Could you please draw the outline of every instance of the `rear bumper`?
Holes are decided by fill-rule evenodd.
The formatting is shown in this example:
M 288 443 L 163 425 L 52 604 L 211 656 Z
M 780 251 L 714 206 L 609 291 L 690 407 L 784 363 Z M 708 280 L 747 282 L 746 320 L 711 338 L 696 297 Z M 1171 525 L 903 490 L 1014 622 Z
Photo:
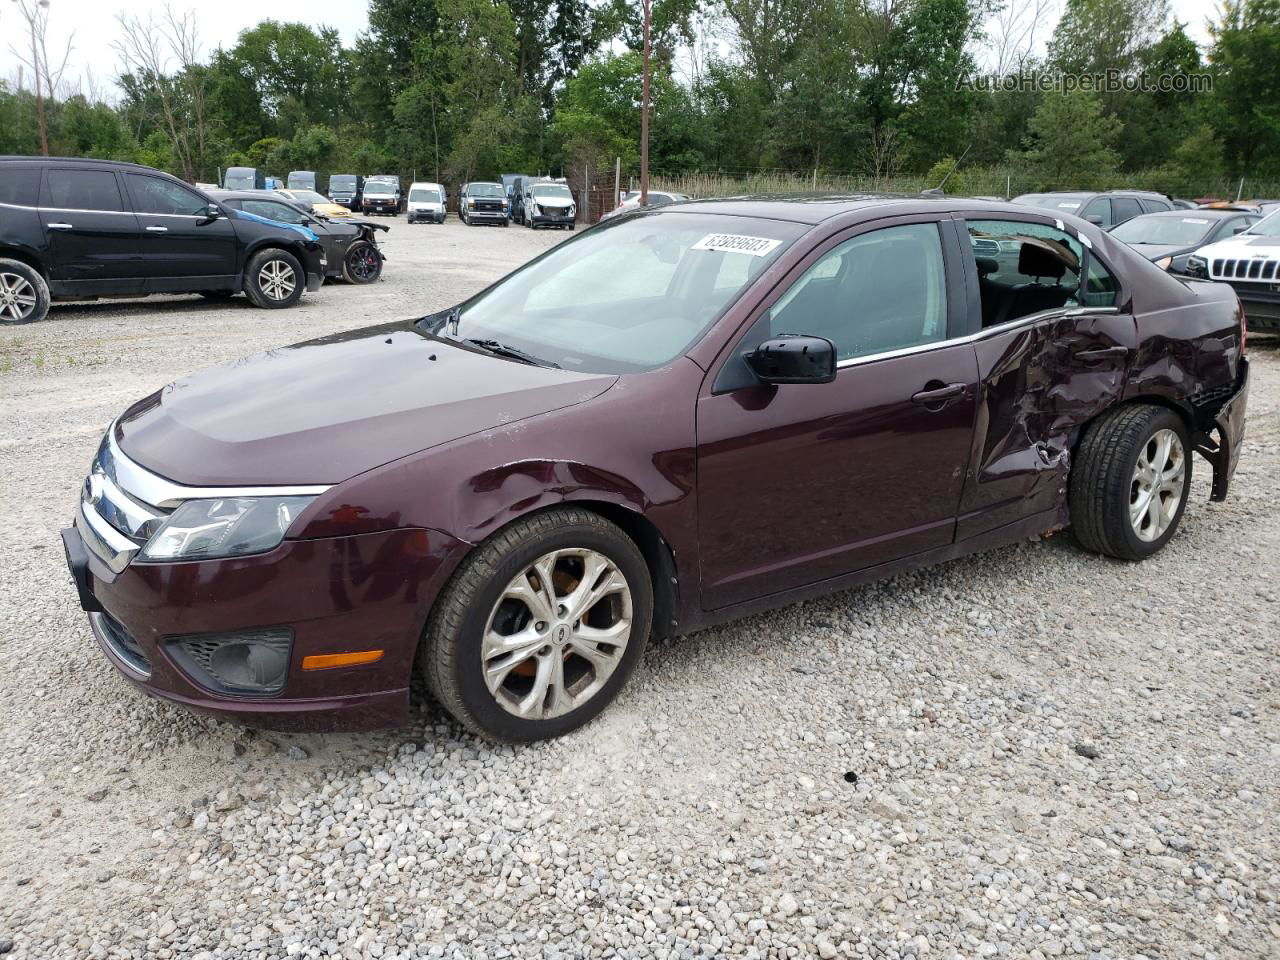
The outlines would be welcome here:
M 1195 448 L 1213 467 L 1211 501 L 1226 500 L 1230 483 L 1240 458 L 1246 426 L 1246 416 L 1249 381 L 1249 361 L 1241 356 L 1235 390 L 1216 411 L 1211 411 L 1212 421 L 1199 431 L 1195 439 Z
M 433 531 L 406 529 L 346 537 L 286 542 L 275 550 L 252 557 L 167 564 L 132 563 L 115 573 L 84 543 L 78 529 L 62 531 L 69 567 L 96 641 L 116 670 L 148 694 L 196 711 L 250 725 L 305 731 L 361 730 L 402 726 L 408 719 L 408 690 L 421 632 L 432 603 L 459 554 L 459 541 Z M 176 637 L 232 634 L 267 629 L 292 631 L 285 685 L 273 696 L 248 696 L 218 691 L 185 666 Z M 376 662 L 336 669 L 303 671 L 305 656 L 382 649 Z

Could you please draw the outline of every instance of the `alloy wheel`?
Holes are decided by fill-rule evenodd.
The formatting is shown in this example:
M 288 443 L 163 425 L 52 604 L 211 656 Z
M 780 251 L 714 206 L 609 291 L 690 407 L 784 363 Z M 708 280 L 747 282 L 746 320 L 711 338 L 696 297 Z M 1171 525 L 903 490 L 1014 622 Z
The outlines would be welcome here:
M 0 318 L 12 321 L 22 321 L 36 310 L 37 298 L 35 289 L 25 277 L 12 273 L 0 273 Z
M 348 264 L 351 274 L 360 282 L 367 282 L 376 277 L 379 268 L 378 255 L 370 244 L 363 244 L 348 253 Z
M 1185 451 L 1179 435 L 1170 429 L 1161 429 L 1153 434 L 1144 445 L 1137 459 L 1131 484 L 1129 509 L 1130 521 L 1138 538 L 1146 542 L 1156 541 L 1166 532 L 1177 515 L 1183 492 L 1186 464 Z
M 619 567 L 604 554 L 584 547 L 547 552 L 508 583 L 488 618 L 481 645 L 481 662 L 487 689 L 505 711 L 525 719 L 545 720 L 563 715 L 585 704 L 598 694 L 621 663 L 631 633 L 633 616 L 632 591 Z
M 270 260 L 261 268 L 258 279 L 260 288 L 265 295 L 272 300 L 281 301 L 287 300 L 297 287 L 295 270 L 287 262 L 280 260 Z

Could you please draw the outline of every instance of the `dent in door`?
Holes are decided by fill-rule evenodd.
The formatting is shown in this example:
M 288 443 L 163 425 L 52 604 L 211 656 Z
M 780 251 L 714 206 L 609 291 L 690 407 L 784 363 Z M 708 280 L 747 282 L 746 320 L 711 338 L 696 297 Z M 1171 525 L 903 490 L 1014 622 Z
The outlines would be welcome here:
M 971 468 L 958 537 L 962 539 L 1024 517 L 1047 511 L 1057 511 L 1056 528 L 1067 523 L 1066 495 L 1072 450 L 1082 426 L 1117 402 L 1123 393 L 1128 362 L 1136 342 L 1133 318 L 1124 314 L 1077 317 L 1066 316 L 981 339 L 975 344 L 980 384 Z

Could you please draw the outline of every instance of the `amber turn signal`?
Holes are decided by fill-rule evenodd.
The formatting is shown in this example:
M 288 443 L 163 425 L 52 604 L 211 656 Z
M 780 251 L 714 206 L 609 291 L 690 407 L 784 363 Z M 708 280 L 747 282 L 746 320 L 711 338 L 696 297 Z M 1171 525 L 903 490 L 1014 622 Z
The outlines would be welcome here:
M 374 663 L 381 659 L 384 651 L 380 649 L 345 653 L 305 656 L 302 661 L 302 670 L 320 670 Z

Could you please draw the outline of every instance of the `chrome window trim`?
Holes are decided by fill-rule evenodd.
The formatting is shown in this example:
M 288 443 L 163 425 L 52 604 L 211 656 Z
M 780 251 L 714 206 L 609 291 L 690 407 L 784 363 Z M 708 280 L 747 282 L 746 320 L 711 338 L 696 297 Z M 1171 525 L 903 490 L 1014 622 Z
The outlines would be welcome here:
M 1119 308 L 1114 306 L 1080 307 L 1063 310 L 1059 308 L 1040 312 L 977 331 L 964 336 L 944 339 L 894 350 L 837 361 L 837 370 L 862 364 L 925 352 L 953 345 L 977 342 L 989 337 L 1055 317 L 1069 318 L 1119 314 Z
M 106 436 L 106 446 L 112 462 L 110 468 L 103 467 L 119 488 L 133 498 L 155 507 L 170 510 L 189 500 L 237 497 L 296 496 L 317 496 L 329 490 L 333 485 L 190 486 L 173 482 L 140 466 L 131 460 L 120 450 L 115 437 L 116 422 L 112 422 Z
M 123 211 L 86 209 L 82 208 L 65 208 L 50 206 L 45 207 L 4 203 L 0 203 L 0 207 L 25 210 L 38 211 L 70 213 L 102 214 L 128 216 L 134 216 L 134 212 L 130 210 Z

